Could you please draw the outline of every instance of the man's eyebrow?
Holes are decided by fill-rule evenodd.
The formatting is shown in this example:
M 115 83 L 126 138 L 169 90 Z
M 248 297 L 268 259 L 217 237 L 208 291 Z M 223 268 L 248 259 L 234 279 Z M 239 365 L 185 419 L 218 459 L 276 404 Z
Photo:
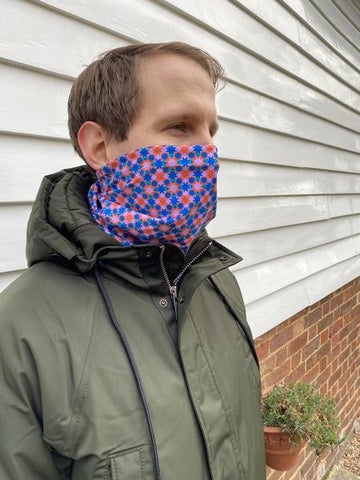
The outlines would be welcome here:
M 170 123 L 178 121 L 191 120 L 196 120 L 198 117 L 196 113 L 188 113 L 176 112 L 178 113 L 173 113 L 163 117 L 161 121 L 161 123 Z M 210 129 L 212 130 L 214 135 L 218 130 L 219 128 L 219 122 L 215 119 L 210 125 Z

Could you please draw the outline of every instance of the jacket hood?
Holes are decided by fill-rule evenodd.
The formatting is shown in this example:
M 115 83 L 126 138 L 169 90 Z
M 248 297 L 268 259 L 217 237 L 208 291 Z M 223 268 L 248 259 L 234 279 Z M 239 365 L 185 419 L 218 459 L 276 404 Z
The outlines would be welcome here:
M 93 173 L 85 166 L 66 169 L 44 177 L 32 209 L 28 224 L 26 254 L 29 266 L 43 260 L 54 260 L 58 256 L 70 262 L 81 272 L 86 272 L 94 266 L 100 253 L 105 249 L 118 248 L 119 244 L 111 237 L 102 232 L 93 219 L 87 205 L 87 192 L 90 186 L 96 179 Z
M 135 265 L 138 259 L 139 250 L 156 246 L 152 244 L 144 244 L 133 246 L 123 246 L 115 239 L 102 231 L 91 215 L 87 201 L 87 194 L 91 185 L 96 179 L 95 175 L 86 165 L 62 170 L 44 177 L 32 209 L 28 225 L 26 254 L 29 267 L 40 261 L 57 261 L 59 258 L 71 263 L 80 273 L 85 273 L 91 270 L 99 260 L 119 260 Z M 204 229 L 192 243 L 187 255 L 191 255 L 211 240 Z M 183 252 L 174 245 L 167 245 L 172 258 L 176 258 L 175 264 L 181 267 L 185 260 Z M 242 258 L 217 242 L 213 242 L 232 257 L 233 263 L 237 263 Z

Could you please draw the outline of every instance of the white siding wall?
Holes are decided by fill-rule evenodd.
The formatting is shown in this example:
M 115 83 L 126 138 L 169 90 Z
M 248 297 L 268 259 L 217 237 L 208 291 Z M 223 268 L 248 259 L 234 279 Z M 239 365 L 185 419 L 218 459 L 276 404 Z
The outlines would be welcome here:
M 186 41 L 205 49 L 218 58 L 225 68 L 227 87 L 217 95 L 221 129 L 216 139 L 221 155 L 218 216 L 208 227 L 209 233 L 245 258 L 234 270 L 243 291 L 253 332 L 257 336 L 356 277 L 360 275 L 360 0 L 122 0 L 1 0 L 0 24 L 0 291 L 25 268 L 24 248 L 27 217 L 43 174 L 81 163 L 72 151 L 67 132 L 66 104 L 71 82 L 100 52 L 137 41 Z

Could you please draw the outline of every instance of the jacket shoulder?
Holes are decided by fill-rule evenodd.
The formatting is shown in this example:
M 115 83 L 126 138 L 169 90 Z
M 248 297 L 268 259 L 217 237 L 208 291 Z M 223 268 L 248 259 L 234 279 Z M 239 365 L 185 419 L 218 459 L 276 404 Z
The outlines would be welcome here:
M 211 275 L 211 278 L 216 281 L 221 290 L 225 291 L 230 295 L 234 302 L 236 302 L 240 304 L 244 310 L 245 314 L 245 309 L 244 302 L 240 288 L 240 287 L 236 278 L 232 271 L 228 268 L 227 268 L 220 271 L 215 274 Z
M 214 287 L 220 294 L 225 302 L 232 308 L 240 322 L 241 326 L 245 329 L 251 343 L 253 344 L 253 338 L 251 330 L 247 320 L 245 304 L 243 298 L 238 282 L 234 274 L 227 268 L 220 271 L 210 277 L 210 280 Z
M 75 351 L 80 358 L 86 355 L 87 346 L 91 336 L 95 313 L 99 299 L 99 295 L 96 286 L 83 276 L 66 267 L 48 262 L 41 262 L 29 268 L 4 290 L 0 296 L 0 326 L 2 333 L 0 337 L 0 349 L 8 353 L 8 360 L 11 364 L 11 359 L 20 348 L 24 348 L 43 364 L 51 357 L 55 359 L 63 357 L 64 350 Z
M 0 325 L 5 322 L 20 323 L 23 328 L 28 324 L 42 320 L 58 318 L 61 312 L 79 311 L 82 307 L 86 308 L 87 304 L 86 299 L 97 288 L 88 279 L 70 268 L 50 262 L 39 262 L 28 269 L 10 284 L 0 295 Z

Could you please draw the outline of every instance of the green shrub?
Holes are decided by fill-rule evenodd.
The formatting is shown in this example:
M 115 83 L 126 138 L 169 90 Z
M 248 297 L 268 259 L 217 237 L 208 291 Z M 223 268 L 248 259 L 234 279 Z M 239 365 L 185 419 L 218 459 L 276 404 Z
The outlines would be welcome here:
M 317 387 L 301 382 L 275 387 L 264 397 L 262 404 L 263 425 L 279 427 L 290 435 L 290 441 L 292 445 L 296 444 L 303 441 L 309 441 L 311 447 L 315 449 L 318 455 L 325 447 L 332 447 L 341 443 L 338 436 L 339 420 L 336 407 L 336 402 L 334 398 L 324 396 L 320 394 Z

